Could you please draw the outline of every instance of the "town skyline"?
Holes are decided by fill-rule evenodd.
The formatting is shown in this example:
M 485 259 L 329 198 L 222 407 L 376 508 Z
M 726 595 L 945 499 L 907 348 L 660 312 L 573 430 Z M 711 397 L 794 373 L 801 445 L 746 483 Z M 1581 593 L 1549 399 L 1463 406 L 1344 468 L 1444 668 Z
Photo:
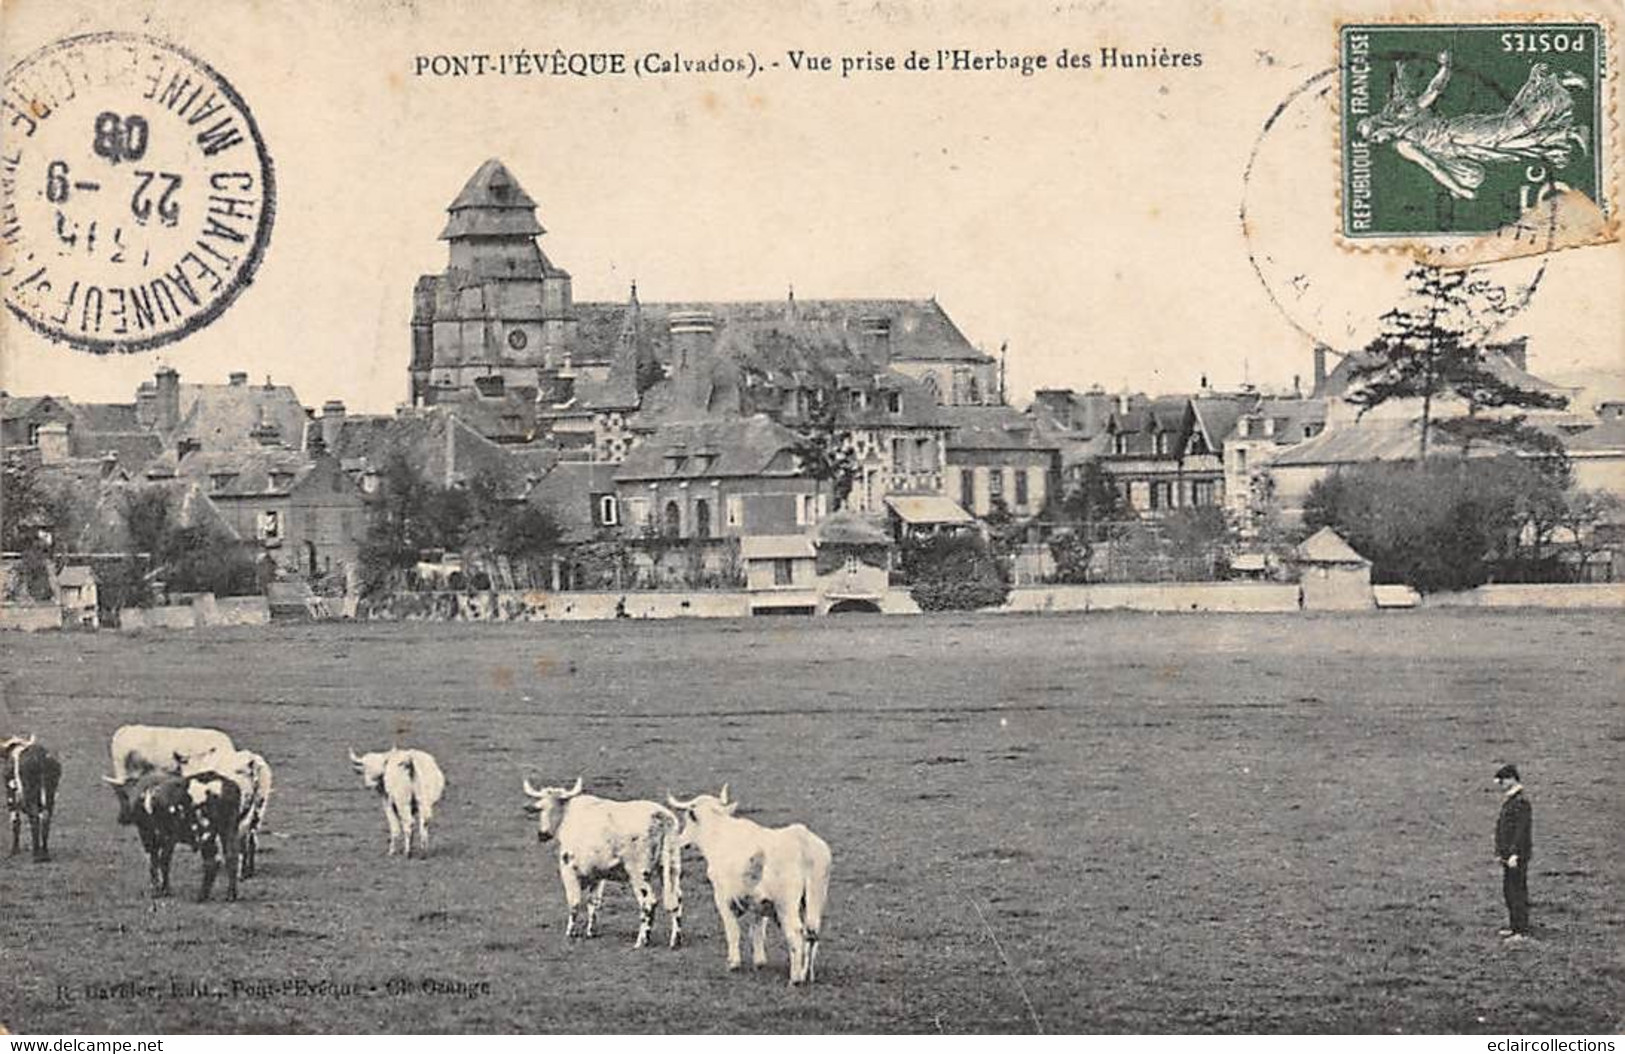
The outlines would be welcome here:
M 410 59 L 429 39 L 449 50 L 485 50 L 488 40 L 430 14 L 387 18 L 363 38 L 349 19 L 309 14 L 335 41 L 307 54 L 308 77 L 268 80 L 270 66 L 229 59 L 255 46 L 227 16 L 185 3 L 153 21 L 153 33 L 179 28 L 219 41 L 220 68 L 252 106 L 278 170 L 278 212 L 263 266 L 231 310 L 197 333 L 151 353 L 93 356 L 53 344 L 7 317 L 1 332 L 0 389 L 120 401 L 162 363 L 198 380 L 219 381 L 237 370 L 291 385 L 313 406 L 336 397 L 358 411 L 385 412 L 406 401 L 412 282 L 443 265 L 443 212 L 471 170 L 499 156 L 538 200 L 545 252 L 573 276 L 580 302 L 624 302 L 633 281 L 646 302 L 808 299 L 935 297 L 974 345 L 996 358 L 1007 343 L 1011 402 L 1046 386 L 1172 392 L 1254 383 L 1284 389 L 1309 372 L 1312 341 L 1284 318 L 1252 270 L 1238 212 L 1249 153 L 1272 109 L 1316 71 L 1320 50 L 1255 46 L 1289 34 L 1254 12 L 1225 11 L 1226 30 L 1189 43 L 1206 55 L 1199 70 L 859 80 L 548 80 L 536 86 L 510 80 L 413 77 Z M 1551 255 L 1536 296 L 1506 334 L 1529 337 L 1532 367 L 1560 379 L 1579 369 L 1625 371 L 1625 307 L 1604 292 L 1619 285 L 1619 254 L 1601 246 Z M 768 49 L 858 32 L 836 14 L 709 21 L 673 45 Z M 1062 14 L 1015 19 L 1008 10 L 961 17 L 955 30 L 1029 50 L 1085 35 L 1091 24 Z M 540 28 L 583 49 L 633 44 L 620 23 L 565 9 Z M 941 35 L 928 22 L 863 27 L 867 48 L 906 52 Z M 1186 13 L 1154 10 L 1115 26 L 1171 45 L 1192 35 Z M 65 28 L 45 7 L 20 12 L 15 37 L 47 39 Z M 332 107 L 318 86 L 343 81 L 354 98 Z M 273 13 L 259 35 L 292 30 L 292 15 Z M 1325 232 L 1302 232 L 1335 253 L 1330 205 Z

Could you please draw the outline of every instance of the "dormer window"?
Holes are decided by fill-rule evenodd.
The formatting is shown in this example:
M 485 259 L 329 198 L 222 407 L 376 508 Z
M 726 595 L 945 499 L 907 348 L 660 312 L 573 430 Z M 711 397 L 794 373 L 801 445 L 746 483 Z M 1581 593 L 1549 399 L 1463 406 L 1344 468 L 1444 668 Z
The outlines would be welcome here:
M 892 414 L 899 414 L 902 410 L 902 396 L 900 391 L 889 391 L 885 393 L 887 411 Z
M 228 472 L 210 474 L 211 488 L 216 491 L 223 491 L 229 488 L 236 478 L 236 473 Z
M 1249 418 L 1242 417 L 1238 422 L 1238 437 L 1243 438 L 1249 438 L 1251 422 Z
M 273 471 L 269 475 L 271 485 L 273 489 L 280 490 L 287 488 L 292 482 L 294 475 L 293 473 L 284 471 Z
M 1154 434 L 1154 450 L 1157 455 L 1168 455 L 1171 451 L 1170 433 L 1159 431 Z
M 1113 435 L 1113 453 L 1119 455 L 1125 455 L 1130 453 L 1130 434 L 1125 432 L 1120 432 Z

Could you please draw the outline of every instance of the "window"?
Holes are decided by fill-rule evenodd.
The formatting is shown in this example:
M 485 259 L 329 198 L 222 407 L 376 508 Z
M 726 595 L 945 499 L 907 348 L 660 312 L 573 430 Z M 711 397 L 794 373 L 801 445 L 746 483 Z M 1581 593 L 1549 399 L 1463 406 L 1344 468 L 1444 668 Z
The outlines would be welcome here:
M 616 496 L 609 494 L 597 495 L 597 518 L 600 526 L 617 526 L 619 522 L 618 505 Z
M 1113 435 L 1113 453 L 1119 455 L 1125 455 L 1130 453 L 1130 434 L 1125 432 L 1120 432 Z
M 973 469 L 966 468 L 960 471 L 960 500 L 962 504 L 969 506 L 974 505 L 975 499 L 975 475 Z
M 1213 480 L 1196 480 L 1191 483 L 1191 494 L 1192 504 L 1196 506 L 1209 506 L 1214 504 L 1214 496 L 1215 490 Z
M 1244 417 L 1238 421 L 1238 437 L 1245 438 L 1249 436 L 1251 420 Z
M 39 439 L 39 433 L 42 426 L 37 423 L 33 423 L 28 426 L 27 437 L 27 446 L 37 446 Z
M 1236 470 L 1238 474 L 1245 474 L 1247 470 L 1248 452 L 1245 447 L 1237 447 L 1235 451 L 1235 458 Z
M 1029 502 L 1029 484 L 1028 473 L 1025 468 L 1017 468 L 1015 476 L 1015 504 L 1019 507 L 1026 507 Z
M 1154 510 L 1173 507 L 1172 483 L 1163 481 L 1151 483 L 1149 494 L 1149 507 Z
M 258 535 L 263 540 L 270 541 L 279 539 L 281 534 L 281 526 L 280 513 L 274 509 L 260 512 L 258 520 Z
M 730 495 L 725 498 L 725 513 L 727 526 L 736 528 L 742 526 L 743 520 L 743 497 L 738 495 Z
M 1154 434 L 1154 450 L 1157 455 L 1168 455 L 1171 451 L 1171 434 L 1163 431 L 1159 431 Z
M 649 526 L 649 503 L 647 499 L 641 498 L 633 498 L 628 500 L 628 511 L 631 524 L 640 527 Z
M 708 500 L 700 499 L 695 502 L 694 521 L 694 535 L 699 538 L 709 538 L 711 533 L 710 510 Z
M 1002 500 L 1004 493 L 1004 468 L 996 467 L 989 470 L 989 493 L 990 501 Z
M 854 553 L 849 553 L 845 556 L 844 563 L 844 570 L 849 574 L 855 574 L 859 572 L 861 567 L 861 562 L 858 556 Z
M 908 466 L 908 445 L 906 440 L 900 437 L 891 440 L 892 470 L 898 472 L 906 471 Z
M 668 501 L 665 506 L 663 532 L 666 537 L 676 538 L 681 536 L 681 515 L 680 508 L 675 501 Z
M 773 559 L 774 581 L 775 586 L 788 586 L 793 584 L 794 572 L 793 560 L 786 558 Z
M 899 414 L 902 410 L 902 397 L 900 392 L 896 391 L 888 391 L 886 394 L 886 406 L 889 413 L 894 414 Z M 933 394 L 935 394 L 934 382 L 933 384 Z

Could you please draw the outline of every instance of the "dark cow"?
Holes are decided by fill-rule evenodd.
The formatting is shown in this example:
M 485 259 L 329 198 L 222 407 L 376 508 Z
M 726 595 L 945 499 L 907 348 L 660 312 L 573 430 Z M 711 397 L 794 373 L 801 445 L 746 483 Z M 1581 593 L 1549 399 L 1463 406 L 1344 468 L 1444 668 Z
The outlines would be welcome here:
M 30 822 L 33 862 L 48 862 L 50 830 L 55 798 L 61 774 L 60 762 L 31 736 L 26 739 L 11 739 L 0 741 L 0 782 L 4 783 L 12 835 L 11 854 L 20 852 L 21 817 L 26 814 Z
M 119 824 L 136 826 L 149 859 L 149 874 L 155 896 L 169 896 L 171 858 L 176 844 L 187 844 L 203 856 L 203 880 L 198 900 L 207 902 L 223 859 L 227 880 L 227 899 L 237 899 L 241 790 L 232 778 L 210 771 L 180 776 L 155 771 L 120 783 L 103 776 L 113 787 L 119 802 Z

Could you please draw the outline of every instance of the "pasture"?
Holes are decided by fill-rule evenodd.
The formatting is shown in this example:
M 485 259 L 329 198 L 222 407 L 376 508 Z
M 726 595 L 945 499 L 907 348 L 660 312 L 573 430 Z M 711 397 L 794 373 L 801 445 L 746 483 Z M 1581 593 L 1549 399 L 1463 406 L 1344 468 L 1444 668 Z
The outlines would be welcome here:
M 0 733 L 37 732 L 65 764 L 49 865 L 0 855 L 0 1022 L 15 1031 L 1003 1031 L 1610 1032 L 1625 1027 L 1625 632 L 1621 615 L 1409 612 L 1352 616 L 983 616 L 530 625 L 356 624 L 164 633 L 4 636 Z M 729 975 L 702 861 L 685 860 L 686 947 L 632 950 L 637 910 L 625 887 L 610 887 L 598 939 L 568 946 L 553 847 L 537 845 L 520 780 L 566 785 L 578 775 L 604 796 L 690 795 L 729 780 L 744 814 L 771 825 L 804 820 L 834 847 L 833 878 L 816 985 L 790 990 L 776 930 L 770 971 Z M 216 725 L 267 757 L 277 774 L 259 866 L 238 903 L 197 904 L 198 858 L 177 853 L 174 899 L 152 901 L 136 834 L 115 824 L 105 744 L 125 722 Z M 429 859 L 386 859 L 381 800 L 360 788 L 345 755 L 394 743 L 433 751 L 448 776 Z M 1505 918 L 1491 836 L 1498 800 L 1490 775 L 1506 759 L 1519 762 L 1534 803 L 1533 942 L 1507 948 L 1495 935 Z

